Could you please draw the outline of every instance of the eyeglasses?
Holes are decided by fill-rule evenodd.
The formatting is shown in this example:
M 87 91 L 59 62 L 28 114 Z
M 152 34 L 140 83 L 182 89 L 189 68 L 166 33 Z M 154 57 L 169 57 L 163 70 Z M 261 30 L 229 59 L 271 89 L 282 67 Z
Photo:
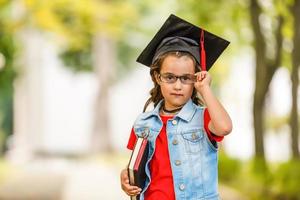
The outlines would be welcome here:
M 164 74 L 159 74 L 158 78 L 163 82 L 168 83 L 175 83 L 177 80 L 178 79 L 180 80 L 182 84 L 192 84 L 196 82 L 196 75 L 192 74 L 185 74 L 181 76 L 177 76 L 171 73 L 162 73 Z

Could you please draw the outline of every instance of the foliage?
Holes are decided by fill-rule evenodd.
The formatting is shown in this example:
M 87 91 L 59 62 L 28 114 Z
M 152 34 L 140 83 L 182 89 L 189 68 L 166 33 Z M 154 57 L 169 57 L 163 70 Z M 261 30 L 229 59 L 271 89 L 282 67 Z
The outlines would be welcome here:
M 93 70 L 92 65 L 91 51 L 91 47 L 90 46 L 81 50 L 75 49 L 69 49 L 65 51 L 60 54 L 61 59 L 63 60 L 66 66 L 67 67 L 74 71 L 78 72 L 87 71 L 91 71 Z
M 300 161 L 298 160 L 292 160 L 290 161 L 282 164 L 274 171 L 273 176 L 273 184 L 272 190 L 273 188 L 274 197 L 277 199 L 286 199 L 293 200 L 291 199 L 300 200 L 300 195 L 299 191 L 300 185 Z
M 239 174 L 241 169 L 241 161 L 238 160 L 230 157 L 223 152 L 220 151 L 219 156 L 219 170 L 218 168 L 219 173 L 219 177 L 221 181 L 229 183 L 229 182 L 233 182 L 235 178 L 234 174 Z
M 266 128 L 271 130 L 278 131 L 283 127 L 288 124 L 289 120 L 289 116 L 286 115 L 282 116 L 277 116 L 271 115 L 266 118 Z
M 133 6 L 127 2 L 116 0 L 109 1 L 97 0 L 76 0 L 78 1 L 66 0 L 40 1 L 41 0 L 23 0 L 27 12 L 25 17 L 22 18 L 26 20 L 25 23 L 41 29 L 56 34 L 62 46 L 61 57 L 67 66 L 76 71 L 89 71 L 93 70 L 91 52 L 93 39 L 96 35 L 101 34 L 107 35 L 115 40 L 122 40 L 124 33 L 125 27 L 127 27 L 135 21 L 137 17 L 136 12 Z
M 8 18 L 9 14 L 10 6 L 10 1 L 0 1 L 0 24 L 1 28 L 0 33 L 0 53 L 3 58 L 4 65 L 0 68 L 0 138 L 1 142 L 0 147 L 0 152 L 3 152 L 6 138 L 12 133 L 13 125 L 12 107 L 13 101 L 13 81 L 16 76 L 16 72 L 13 66 L 13 61 L 15 54 L 15 46 L 13 37 L 10 31 L 9 24 L 9 20 L 2 20 Z
M 239 1 L 233 0 L 223 1 L 219 0 L 213 1 L 202 1 L 189 0 L 182 4 L 181 1 L 176 1 L 181 5 L 177 12 L 181 16 L 186 19 L 198 25 L 204 29 L 208 31 L 216 34 L 221 36 L 225 38 L 231 42 L 228 48 L 224 52 L 221 59 L 218 59 L 213 68 L 210 70 L 214 79 L 212 86 L 216 92 L 219 87 L 227 78 L 230 72 L 230 68 L 228 60 L 229 58 L 233 58 L 229 55 L 235 55 L 240 53 L 242 48 L 244 48 L 250 45 L 252 34 L 249 23 L 249 15 L 247 11 L 248 7 L 247 1 Z
M 287 200 L 299 200 L 300 198 L 299 192 L 300 184 L 300 160 L 294 160 L 284 163 L 268 163 L 268 170 L 261 170 L 253 168 L 260 162 L 254 160 L 243 162 L 237 160 L 229 157 L 222 153 L 220 154 L 219 169 L 219 176 L 221 182 L 237 189 L 242 193 L 249 197 L 249 199 L 254 200 L 261 200 L 259 199 L 270 200 L 278 199 Z M 256 165 L 253 164 L 256 162 Z
M 76 48 L 82 48 L 90 42 L 90 36 L 97 34 L 100 32 L 108 35 L 114 37 L 120 36 L 123 32 L 122 25 L 135 17 L 135 13 L 132 6 L 122 1 L 118 1 L 84 0 L 79 0 L 75 1 L 69 0 L 55 0 L 51 1 L 29 0 L 23 0 L 25 6 L 27 11 L 26 17 L 27 21 L 27 24 L 31 24 L 36 27 L 56 33 L 64 38 L 71 47 Z

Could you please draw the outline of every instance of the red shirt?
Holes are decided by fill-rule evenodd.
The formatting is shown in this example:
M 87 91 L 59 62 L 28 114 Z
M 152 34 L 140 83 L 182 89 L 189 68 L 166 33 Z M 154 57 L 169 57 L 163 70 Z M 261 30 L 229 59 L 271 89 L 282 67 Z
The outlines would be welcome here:
M 175 194 L 173 184 L 171 165 L 170 163 L 166 130 L 166 124 L 167 120 L 172 118 L 174 116 L 161 116 L 163 123 L 163 127 L 156 140 L 155 152 L 150 162 L 151 182 L 145 194 L 145 200 L 155 200 L 159 199 L 170 200 L 175 200 Z M 209 131 L 208 126 L 210 120 L 210 116 L 207 109 L 204 109 L 204 128 L 210 140 L 221 142 L 224 137 L 215 135 Z M 136 136 L 133 129 L 132 129 L 129 140 L 127 146 L 128 149 L 132 150 L 134 146 L 136 140 Z

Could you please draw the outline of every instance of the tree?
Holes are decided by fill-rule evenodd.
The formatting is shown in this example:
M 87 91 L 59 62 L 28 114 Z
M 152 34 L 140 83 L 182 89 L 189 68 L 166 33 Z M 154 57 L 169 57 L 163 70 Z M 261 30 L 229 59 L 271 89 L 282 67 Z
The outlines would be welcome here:
M 251 22 L 253 30 L 254 36 L 254 45 L 256 60 L 255 87 L 253 107 L 253 115 L 255 135 L 255 155 L 257 161 L 255 167 L 259 170 L 266 171 L 266 164 L 264 146 L 264 136 L 265 128 L 264 109 L 265 101 L 269 86 L 275 72 L 278 68 L 281 63 L 281 59 L 282 43 L 283 37 L 281 31 L 283 23 L 283 17 L 278 13 L 275 19 L 275 24 L 277 24 L 268 34 L 274 37 L 273 45 L 271 47 L 267 47 L 268 37 L 260 20 L 260 19 L 264 14 L 257 0 L 251 0 L 250 5 L 250 10 Z M 271 49 L 269 48 L 273 48 L 275 50 L 273 55 L 270 55 Z
M 204 29 L 228 39 L 229 41 L 233 39 L 235 43 L 229 47 L 230 53 L 239 52 L 243 45 L 248 45 L 248 39 L 241 30 L 249 29 L 248 23 L 248 19 L 247 4 L 243 1 L 238 2 L 233 0 L 223 1 L 219 0 L 213 1 L 201 1 L 187 0 L 183 5 L 181 1 L 178 1 L 178 4 L 182 4 L 178 9 L 177 13 L 185 19 L 191 21 L 200 26 Z M 225 62 L 221 62 L 221 67 L 217 66 L 211 69 L 211 72 L 215 78 L 214 79 L 212 87 L 221 85 L 223 81 L 227 78 L 226 74 L 231 70 L 228 70 L 230 66 L 225 64 Z M 225 50 L 221 60 L 226 60 L 226 57 L 229 50 Z M 218 87 L 213 88 L 217 90 Z
M 76 71 L 93 71 L 98 75 L 99 85 L 99 89 L 95 109 L 94 131 L 91 138 L 92 152 L 107 151 L 112 151 L 112 144 L 110 140 L 110 132 L 108 122 L 108 94 L 109 88 L 112 82 L 112 72 L 116 66 L 115 62 L 116 58 L 115 49 L 113 48 L 114 44 L 122 35 L 124 28 L 128 22 L 133 23 L 136 13 L 132 6 L 128 3 L 116 0 L 107 1 L 95 0 L 80 0 L 76 1 L 68 0 L 61 0 L 45 1 L 33 0 L 29 1 L 23 0 L 23 5 L 26 11 L 21 20 L 25 26 L 31 26 L 46 32 L 56 33 L 59 38 L 63 38 L 61 55 L 67 66 Z
M 291 9 L 294 20 L 293 26 L 294 32 L 293 41 L 292 62 L 291 81 L 292 79 L 292 104 L 290 120 L 291 134 L 291 139 L 292 145 L 291 143 L 292 154 L 293 158 L 298 159 L 300 158 L 299 149 L 299 139 L 298 135 L 299 133 L 298 112 L 298 103 L 297 105 L 298 97 L 298 96 L 299 74 L 298 76 L 300 65 L 300 56 L 299 58 L 300 52 L 300 2 L 299 0 L 295 0 L 293 5 Z
M 13 60 L 15 53 L 15 46 L 13 38 L 12 33 L 11 27 L 9 25 L 11 20 L 2 20 L 9 18 L 9 11 L 11 5 L 9 1 L 0 1 L 0 28 L 1 26 L 0 33 L 0 67 L 0 135 L 1 139 L 0 152 L 2 153 L 6 150 L 6 146 L 5 142 L 8 136 L 12 134 L 13 128 L 12 101 L 13 103 L 13 81 L 16 75 L 15 69 L 13 67 Z

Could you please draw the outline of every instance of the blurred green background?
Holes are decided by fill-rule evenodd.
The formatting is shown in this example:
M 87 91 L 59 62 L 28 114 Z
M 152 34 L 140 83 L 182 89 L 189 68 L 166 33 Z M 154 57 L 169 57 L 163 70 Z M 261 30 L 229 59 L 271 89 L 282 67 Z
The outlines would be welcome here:
M 168 16 L 172 13 L 185 19 L 229 40 L 231 44 L 215 65 L 211 72 L 213 79 L 212 87 L 216 95 L 227 109 L 233 120 L 233 132 L 220 144 L 219 161 L 220 192 L 222 199 L 300 199 L 300 182 L 298 96 L 300 57 L 300 0 L 229 0 L 225 1 L 191 0 L 182 1 L 176 0 L 125 0 L 0 0 L 0 144 L 1 150 L 0 173 L 0 199 L 60 200 L 129 199 L 120 189 L 119 172 L 127 164 L 130 152 L 126 150 L 126 144 L 134 118 L 142 109 L 151 86 L 151 82 L 146 67 L 142 67 L 134 61 Z

